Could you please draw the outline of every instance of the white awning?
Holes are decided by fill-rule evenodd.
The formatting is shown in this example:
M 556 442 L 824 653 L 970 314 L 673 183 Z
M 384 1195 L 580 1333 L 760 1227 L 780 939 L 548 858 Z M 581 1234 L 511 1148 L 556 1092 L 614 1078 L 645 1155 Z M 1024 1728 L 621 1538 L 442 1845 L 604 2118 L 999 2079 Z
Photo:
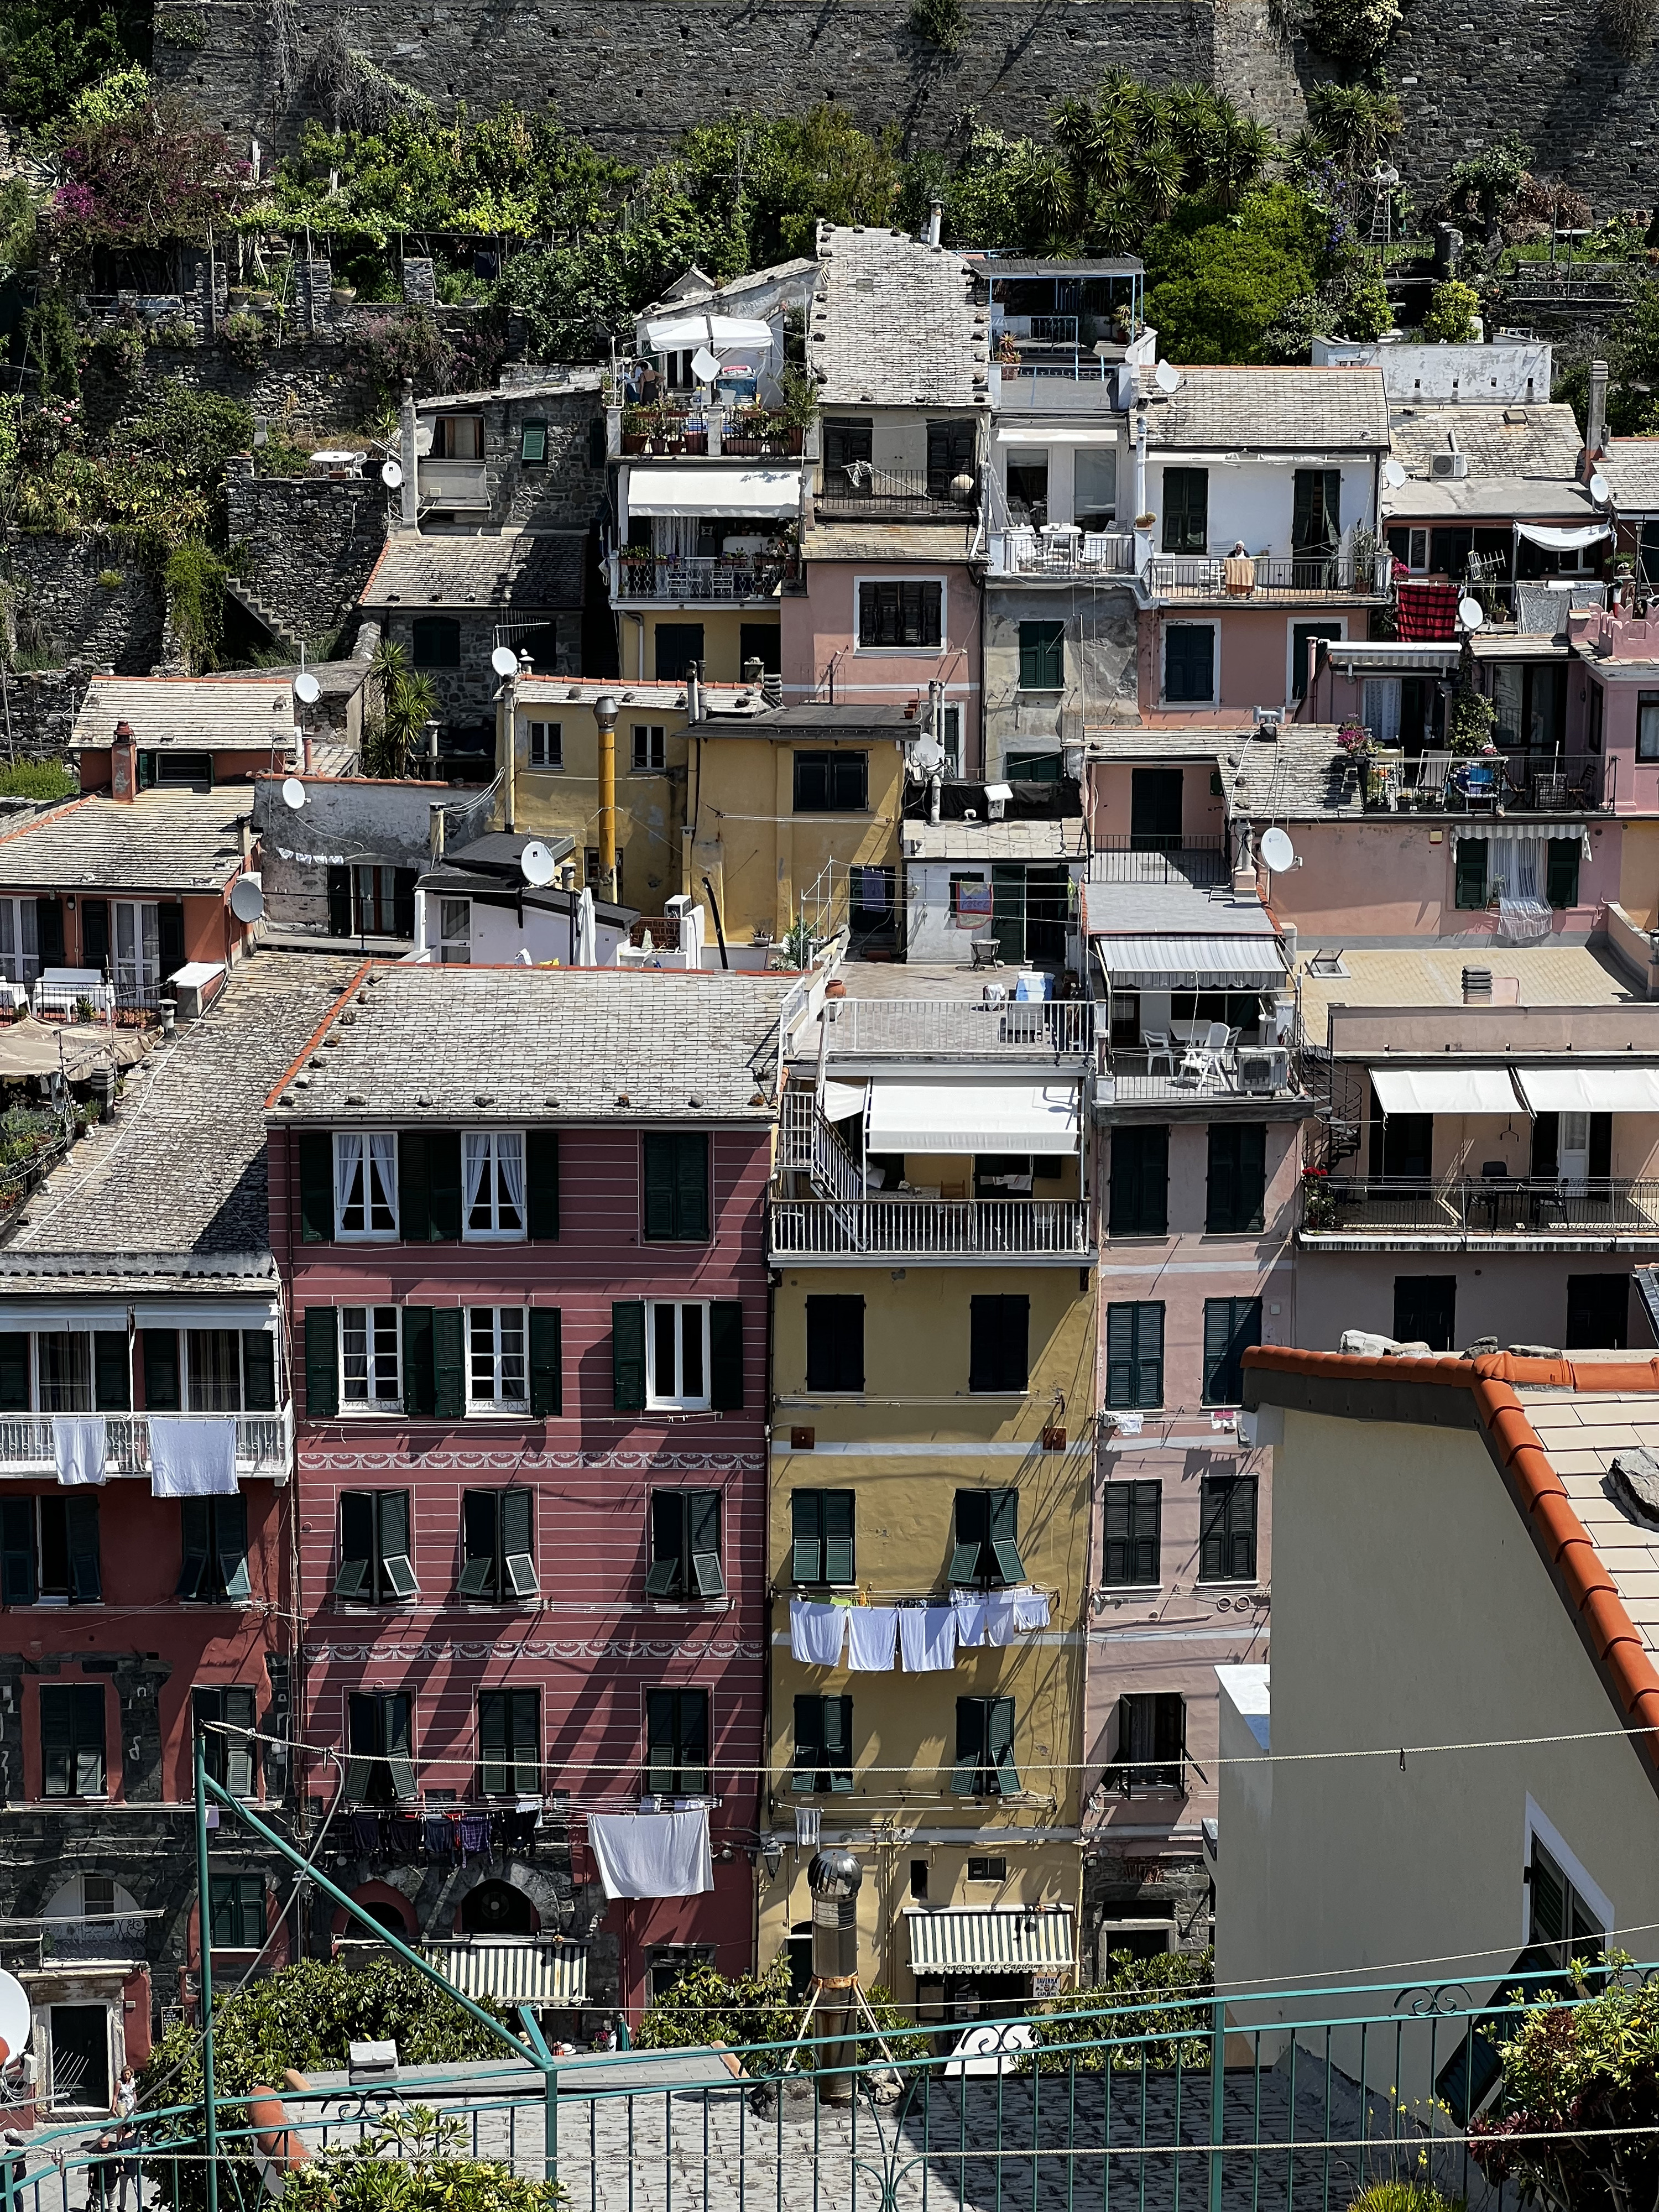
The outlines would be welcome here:
M 533 1939 L 482 1938 L 466 1942 L 427 1947 L 424 1956 L 458 1990 L 476 2001 L 489 1997 L 505 2004 L 523 2003 L 562 2007 L 579 2006 L 586 2003 L 588 1949 L 586 1944 L 548 1942 Z
M 1603 522 L 1569 527 L 1559 527 L 1535 524 L 1518 523 L 1516 528 L 1518 536 L 1543 549 L 1558 551 L 1582 550 L 1613 536 L 1612 526 Z
M 1659 1069 L 1635 1066 L 1572 1066 L 1518 1068 L 1515 1074 L 1524 1098 L 1533 1113 L 1659 1113 Z
M 1232 937 L 1103 937 L 1095 940 L 1097 956 L 1114 988 L 1150 990 L 1274 988 L 1284 979 L 1288 968 L 1279 941 L 1270 934 Z
M 1588 828 L 1583 820 L 1542 821 L 1539 822 L 1518 821 L 1506 816 L 1495 817 L 1472 817 L 1455 829 L 1455 842 L 1458 843 L 1473 841 L 1496 843 L 1545 842 L 1557 841 L 1582 842 L 1585 857 L 1589 857 Z
M 712 464 L 702 468 L 630 469 L 625 500 L 629 516 L 718 516 L 771 520 L 794 518 L 799 508 L 801 478 L 800 469 L 771 469 Z
M 161 1301 L 143 1297 L 89 1300 L 84 1296 L 54 1301 L 46 1296 L 38 1278 L 28 1285 L 26 1294 L 12 1299 L 0 1285 L 0 1330 L 17 1332 L 125 1332 L 130 1309 L 137 1328 L 260 1329 L 270 1327 L 278 1312 L 275 1299 L 215 1298 L 209 1290 L 199 1301 L 183 1299 Z
M 1032 447 L 1057 445 L 1085 446 L 1115 445 L 1118 435 L 1115 428 L 1101 426 L 1070 428 L 1046 427 L 1038 422 L 1025 427 L 1002 425 L 997 431 L 997 443 Z
M 832 1079 L 825 1079 L 820 1094 L 820 1105 L 825 1119 L 833 1122 L 849 1118 L 862 1112 L 866 1102 L 867 1083 L 863 1081 L 852 1082 Z
M 705 313 L 650 321 L 645 326 L 646 343 L 652 350 L 684 350 L 706 346 L 715 351 L 747 348 L 771 349 L 774 335 L 769 324 L 758 319 L 710 315 Z
M 1027 1082 L 957 1083 L 877 1079 L 872 1080 L 866 1133 L 866 1149 L 879 1152 L 1072 1155 L 1079 1150 L 1079 1088 L 1074 1081 L 1034 1085 Z
M 1072 1911 L 1064 1906 L 1021 1910 L 953 1908 L 937 1911 L 908 1910 L 904 1916 L 909 1932 L 911 1972 L 921 1977 L 936 1977 L 970 1972 L 1010 1973 L 1066 1971 L 1076 1965 Z
M 1515 1115 L 1518 1099 L 1506 1068 L 1436 1067 L 1422 1069 L 1374 1068 L 1370 1072 L 1373 1093 L 1383 1114 L 1467 1115 Z

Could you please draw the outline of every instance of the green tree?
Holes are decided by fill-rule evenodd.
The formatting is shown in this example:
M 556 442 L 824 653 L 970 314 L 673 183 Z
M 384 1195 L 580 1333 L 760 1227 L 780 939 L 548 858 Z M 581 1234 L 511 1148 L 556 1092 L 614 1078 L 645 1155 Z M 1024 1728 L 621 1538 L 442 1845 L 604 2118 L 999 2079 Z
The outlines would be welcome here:
M 358 2141 L 328 2145 L 286 2181 L 283 2202 L 294 2212 L 550 2212 L 568 2200 L 558 2184 L 525 2178 L 508 2162 L 468 2156 L 466 2122 L 417 2104 L 391 2113 Z
M 380 687 L 380 711 L 365 738 L 364 763 L 370 775 L 397 780 L 409 775 L 410 757 L 423 743 L 425 724 L 437 714 L 438 699 L 432 679 L 412 672 L 402 647 L 392 640 L 382 640 L 373 655 L 369 667 Z
M 1094 1987 L 1044 2002 L 1034 2027 L 1036 2055 L 1021 2064 L 1024 2070 L 1097 2072 L 1139 2070 L 1144 2061 L 1147 2067 L 1204 2069 L 1211 2063 L 1209 1996 L 1213 1977 L 1213 1952 L 1169 1953 L 1139 1959 L 1126 1950 L 1110 1954 L 1106 1977 Z
M 1267 332 L 1296 299 L 1315 291 L 1323 243 L 1312 205 L 1296 188 L 1280 183 L 1250 195 L 1233 218 L 1218 220 L 1208 208 L 1187 209 L 1150 234 L 1146 246 L 1147 273 L 1146 316 L 1159 332 L 1161 351 L 1173 362 L 1251 363 L 1268 358 Z
M 1341 167 L 1351 173 L 1369 173 L 1382 158 L 1403 126 L 1403 113 L 1399 100 L 1389 92 L 1371 90 L 1363 85 L 1328 82 L 1310 87 L 1307 99 L 1308 112 L 1319 140 Z
M 1480 306 L 1480 295 L 1474 287 L 1457 280 L 1448 280 L 1433 287 L 1423 326 L 1424 337 L 1431 342 L 1462 343 L 1472 342 L 1475 334 L 1475 319 Z
M 27 131 L 46 131 L 64 117 L 80 90 L 131 61 L 147 61 L 149 49 L 149 8 L 141 0 L 11 0 L 0 12 L 0 107 Z

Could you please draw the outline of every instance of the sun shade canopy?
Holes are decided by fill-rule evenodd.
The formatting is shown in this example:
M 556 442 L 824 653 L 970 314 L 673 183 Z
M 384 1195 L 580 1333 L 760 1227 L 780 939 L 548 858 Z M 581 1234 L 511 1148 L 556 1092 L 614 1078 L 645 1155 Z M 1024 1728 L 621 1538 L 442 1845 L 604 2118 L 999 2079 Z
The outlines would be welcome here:
M 1068 1907 L 1019 1911 L 957 1908 L 935 1911 L 907 1911 L 912 1972 L 921 1976 L 954 1975 L 964 1972 L 1009 1972 L 1064 1971 L 1075 1965 L 1072 1915 Z
M 1534 1114 L 1571 1112 L 1594 1113 L 1659 1113 L 1659 1070 L 1638 1066 L 1576 1066 L 1517 1068 L 1516 1079 L 1527 1103 Z
M 1413 1070 L 1374 1068 L 1371 1072 L 1372 1091 L 1383 1114 L 1510 1115 L 1517 1111 L 1517 1098 L 1508 1071 L 1501 1068 L 1449 1067 Z
M 795 517 L 799 508 L 801 477 L 799 470 L 709 466 L 702 469 L 630 470 L 626 503 L 630 516 L 714 516 L 774 520 Z
M 707 345 L 712 349 L 745 348 L 771 349 L 774 336 L 769 325 L 760 319 L 695 314 L 647 322 L 645 340 L 653 350 L 680 350 Z
M 878 1079 L 872 1082 L 866 1133 L 866 1148 L 880 1152 L 1072 1155 L 1079 1149 L 1079 1090 L 1076 1084 L 1032 1085 L 1018 1082 L 985 1084 L 925 1083 Z
M 1559 551 L 1582 550 L 1613 536 L 1611 526 L 1605 523 L 1596 523 L 1571 527 L 1561 527 L 1523 523 L 1516 525 L 1519 536 L 1542 549 Z
M 1096 952 L 1114 988 L 1151 990 L 1274 988 L 1283 980 L 1288 969 L 1281 945 L 1272 936 L 1227 937 L 1168 937 L 1137 935 L 1097 939 Z
M 424 1956 L 461 1993 L 475 2000 L 493 1999 L 504 2003 L 525 2002 L 551 2006 L 579 2005 L 586 2002 L 587 1946 L 564 1942 L 553 1944 L 515 1939 L 484 1938 L 471 1942 L 428 1948 Z

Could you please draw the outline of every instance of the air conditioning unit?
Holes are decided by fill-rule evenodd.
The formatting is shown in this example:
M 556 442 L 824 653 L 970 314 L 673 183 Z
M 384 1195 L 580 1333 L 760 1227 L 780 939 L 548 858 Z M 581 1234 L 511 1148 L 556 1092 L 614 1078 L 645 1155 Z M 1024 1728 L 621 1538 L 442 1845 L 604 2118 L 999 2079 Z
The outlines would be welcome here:
M 1436 480 L 1462 480 L 1468 476 L 1468 457 L 1459 451 L 1431 454 L 1430 461 L 1431 478 Z
M 1290 1057 L 1288 1049 L 1282 1047 L 1239 1047 L 1236 1056 L 1240 1088 L 1250 1093 L 1268 1094 L 1290 1088 Z

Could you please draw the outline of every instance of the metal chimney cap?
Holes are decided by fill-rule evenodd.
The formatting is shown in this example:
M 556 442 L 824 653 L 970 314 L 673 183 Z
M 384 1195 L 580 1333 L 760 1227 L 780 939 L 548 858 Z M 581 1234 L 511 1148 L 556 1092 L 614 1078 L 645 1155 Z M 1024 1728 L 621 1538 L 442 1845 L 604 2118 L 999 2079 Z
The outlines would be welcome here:
M 833 1847 L 819 1850 L 811 1860 L 807 1869 L 808 1887 L 815 1897 L 845 1899 L 854 1896 L 861 1887 L 862 1871 L 855 1856 L 848 1849 Z
M 615 694 L 606 691 L 599 694 L 595 699 L 593 709 L 597 720 L 602 723 L 615 721 L 618 710 L 618 702 Z

